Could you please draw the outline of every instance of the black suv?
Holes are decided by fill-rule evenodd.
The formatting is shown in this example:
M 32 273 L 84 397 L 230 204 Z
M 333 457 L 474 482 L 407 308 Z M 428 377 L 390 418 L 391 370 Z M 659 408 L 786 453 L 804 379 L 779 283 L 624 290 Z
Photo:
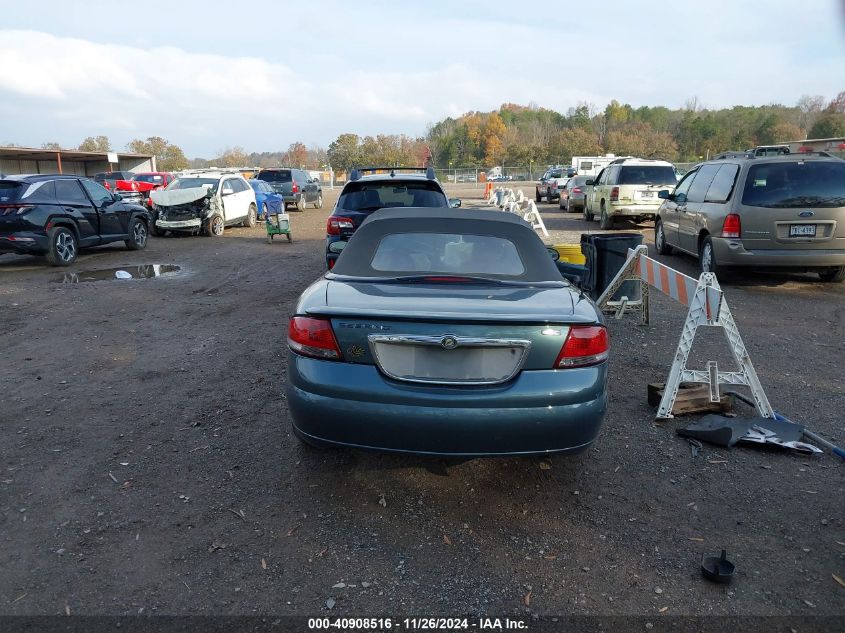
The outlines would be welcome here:
M 311 178 L 305 170 L 288 168 L 261 169 L 255 178 L 267 182 L 273 190 L 284 198 L 285 209 L 291 204 L 299 211 L 305 211 L 306 204 L 313 203 L 316 209 L 322 208 L 323 203 L 322 190 L 318 180 Z
M 432 168 L 378 168 L 352 169 L 350 179 L 344 186 L 326 225 L 326 265 L 331 269 L 350 236 L 371 213 L 382 208 L 432 208 L 461 207 L 460 199 L 448 199 Z
M 0 253 L 44 254 L 51 265 L 67 266 L 75 261 L 79 248 L 94 246 L 122 240 L 130 250 L 144 249 L 149 233 L 150 217 L 145 207 L 126 202 L 89 178 L 57 175 L 22 175 L 0 178 Z

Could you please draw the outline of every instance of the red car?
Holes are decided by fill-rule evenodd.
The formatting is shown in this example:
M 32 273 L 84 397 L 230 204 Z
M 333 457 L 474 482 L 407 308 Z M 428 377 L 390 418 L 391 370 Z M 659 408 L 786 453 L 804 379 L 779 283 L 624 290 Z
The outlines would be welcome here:
M 154 190 L 162 189 L 172 182 L 175 178 L 171 173 L 163 172 L 144 172 L 132 174 L 131 179 L 121 180 L 116 180 L 114 184 L 114 189 L 125 199 L 143 204 L 151 209 L 150 192 Z

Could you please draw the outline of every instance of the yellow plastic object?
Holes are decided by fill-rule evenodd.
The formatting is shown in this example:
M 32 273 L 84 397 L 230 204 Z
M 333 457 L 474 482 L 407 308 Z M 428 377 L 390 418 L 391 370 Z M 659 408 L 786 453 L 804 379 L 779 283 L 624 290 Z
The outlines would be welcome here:
M 582 253 L 580 244 L 557 244 L 552 247 L 560 254 L 560 260 L 563 261 L 574 264 L 584 265 L 586 262 L 586 258 Z

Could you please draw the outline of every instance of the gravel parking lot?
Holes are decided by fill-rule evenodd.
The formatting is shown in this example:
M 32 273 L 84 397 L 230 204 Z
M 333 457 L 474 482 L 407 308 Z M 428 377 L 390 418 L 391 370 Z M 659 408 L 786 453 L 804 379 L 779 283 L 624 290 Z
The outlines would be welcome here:
M 645 385 L 666 378 L 685 314 L 683 307 L 654 294 L 651 326 L 612 320 L 611 406 L 595 448 L 575 457 L 476 460 L 460 463 L 350 451 L 319 452 L 302 447 L 291 434 L 285 401 L 286 323 L 300 292 L 323 271 L 324 223 L 338 192 L 335 188 L 323 209 L 292 214 L 294 242 L 265 243 L 263 227 L 228 229 L 223 237 L 153 238 L 145 251 L 129 252 L 121 244 L 88 251 L 76 261 L 74 272 L 163 263 L 182 267 L 176 275 L 155 279 L 61 284 L 65 271 L 45 266 L 39 258 L 0 256 L 0 295 L 2 408 L 0 412 L 0 610 L 5 614 L 317 614 L 419 614 L 796 615 L 843 616 L 845 589 L 833 577 L 845 578 L 845 469 L 832 455 L 806 457 L 773 450 L 705 447 L 696 457 L 675 430 L 684 420 L 655 424 Z M 845 443 L 843 352 L 845 348 L 845 284 L 824 284 L 811 275 L 752 275 L 722 284 L 763 385 L 776 409 L 840 444 Z M 552 242 L 576 241 L 586 226 L 580 217 L 541 203 Z M 700 559 L 725 548 L 738 570 L 732 586 L 713 585 L 700 578 Z M 721 333 L 709 331 L 693 353 L 700 366 L 710 357 L 728 363 Z M 696 276 L 692 258 L 659 258 Z M 481 188 L 452 187 L 470 205 Z

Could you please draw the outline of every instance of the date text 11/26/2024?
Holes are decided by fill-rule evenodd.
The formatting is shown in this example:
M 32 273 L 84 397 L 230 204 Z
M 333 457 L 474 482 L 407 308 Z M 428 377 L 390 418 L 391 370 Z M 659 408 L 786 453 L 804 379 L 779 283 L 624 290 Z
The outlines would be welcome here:
M 308 618 L 308 630 L 329 630 L 333 629 L 359 631 L 412 630 L 490 630 L 494 631 L 513 630 L 525 630 L 529 628 L 525 620 L 506 618 L 428 618 L 424 617 L 414 618 L 339 618 Z

